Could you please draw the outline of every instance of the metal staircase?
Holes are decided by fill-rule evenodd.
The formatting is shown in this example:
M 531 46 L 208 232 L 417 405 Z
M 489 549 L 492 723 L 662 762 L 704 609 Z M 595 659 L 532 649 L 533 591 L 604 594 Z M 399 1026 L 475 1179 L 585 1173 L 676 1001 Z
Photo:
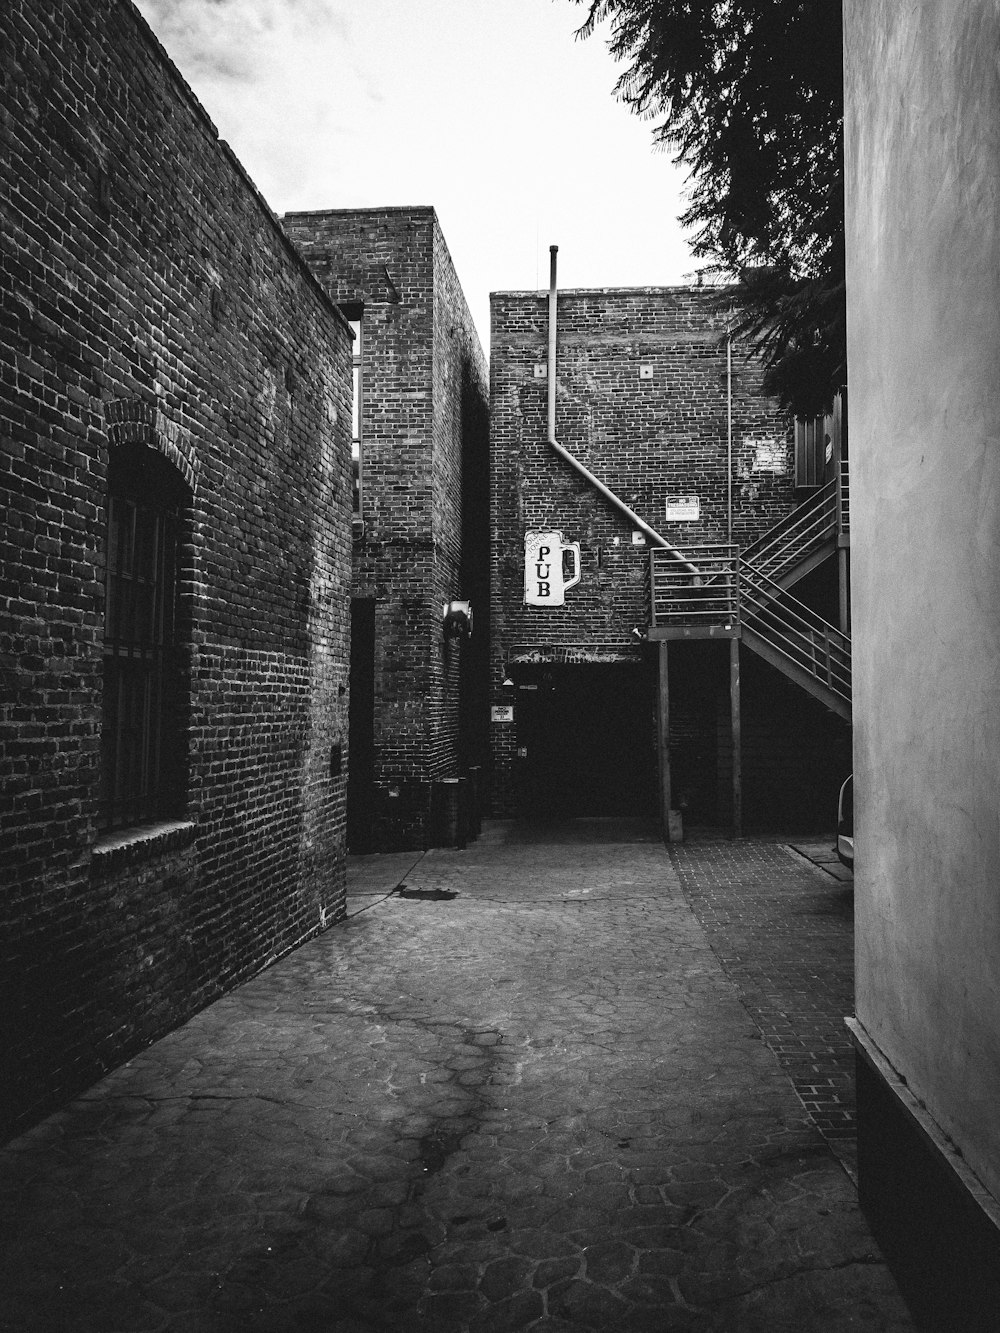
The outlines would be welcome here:
M 844 460 L 834 478 L 742 551 L 743 558 L 782 588 L 788 588 L 814 569 L 836 551 L 839 537 L 849 531 L 849 497 L 847 464 Z
M 682 551 L 652 550 L 650 568 L 651 639 L 738 637 L 753 651 L 845 720 L 851 717 L 851 638 L 794 597 L 787 589 L 836 551 L 847 532 L 847 471 L 844 463 L 836 478 L 742 552 L 734 544 L 718 543 L 688 547 Z
M 851 719 L 851 639 L 795 598 L 745 558 L 740 558 L 739 565 L 741 638 L 746 645 L 793 681 L 846 720 Z

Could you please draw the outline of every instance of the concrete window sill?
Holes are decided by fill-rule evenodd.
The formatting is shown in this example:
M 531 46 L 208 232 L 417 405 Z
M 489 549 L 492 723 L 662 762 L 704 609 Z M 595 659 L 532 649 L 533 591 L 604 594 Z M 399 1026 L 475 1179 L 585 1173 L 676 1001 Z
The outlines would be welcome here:
M 103 872 L 189 846 L 195 837 L 196 824 L 189 820 L 173 820 L 143 825 L 102 835 L 92 849 L 92 869 L 97 872 Z

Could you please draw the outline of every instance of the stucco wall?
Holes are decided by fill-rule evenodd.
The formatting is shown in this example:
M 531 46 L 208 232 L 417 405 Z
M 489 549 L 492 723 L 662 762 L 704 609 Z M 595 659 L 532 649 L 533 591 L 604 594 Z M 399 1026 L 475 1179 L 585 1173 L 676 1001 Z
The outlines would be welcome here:
M 846 21 L 848 312 L 852 447 L 852 545 L 857 833 L 857 1012 L 860 1020 L 994 1194 L 1000 1192 L 1000 635 L 1000 206 L 996 165 L 1000 158 L 1000 7 L 984 0 L 925 0 L 902 7 L 893 0 L 847 0 Z

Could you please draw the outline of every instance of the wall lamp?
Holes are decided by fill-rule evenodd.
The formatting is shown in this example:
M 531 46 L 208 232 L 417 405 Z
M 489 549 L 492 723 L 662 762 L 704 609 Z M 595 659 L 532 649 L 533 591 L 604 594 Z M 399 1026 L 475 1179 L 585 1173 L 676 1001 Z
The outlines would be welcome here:
M 470 638 L 472 633 L 472 609 L 469 601 L 453 600 L 443 605 L 443 633 L 446 640 Z

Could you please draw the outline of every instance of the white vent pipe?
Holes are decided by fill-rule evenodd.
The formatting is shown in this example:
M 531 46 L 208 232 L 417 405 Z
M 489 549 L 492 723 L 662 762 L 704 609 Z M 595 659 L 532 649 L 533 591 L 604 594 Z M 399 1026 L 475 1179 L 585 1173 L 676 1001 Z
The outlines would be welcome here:
M 629 506 L 558 442 L 555 431 L 556 390 L 557 286 L 557 258 L 558 246 L 552 245 L 550 249 L 550 278 L 548 320 L 548 361 L 547 365 L 548 415 L 548 442 L 552 449 L 617 508 L 635 528 L 643 532 L 653 545 L 668 550 L 693 573 L 699 573 L 697 567 L 684 560 L 680 553 L 660 534 L 633 511 Z

